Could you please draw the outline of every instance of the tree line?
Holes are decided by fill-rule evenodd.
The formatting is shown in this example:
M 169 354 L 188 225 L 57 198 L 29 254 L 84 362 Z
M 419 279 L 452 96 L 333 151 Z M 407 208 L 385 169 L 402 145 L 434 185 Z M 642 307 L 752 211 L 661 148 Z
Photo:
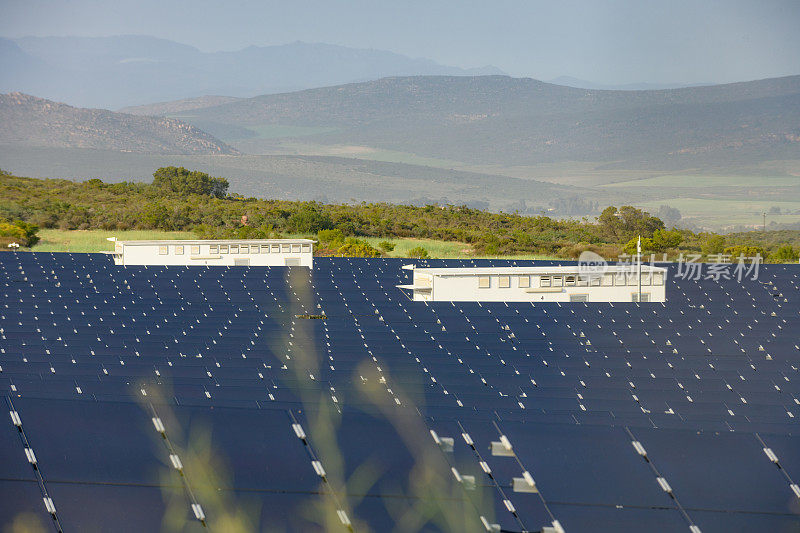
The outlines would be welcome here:
M 632 206 L 608 207 L 594 220 L 555 219 L 551 217 L 489 212 L 460 205 L 428 205 L 422 207 L 381 203 L 334 204 L 314 202 L 248 198 L 229 192 L 227 180 L 181 167 L 166 167 L 156 170 L 152 183 L 131 182 L 107 183 L 97 179 L 80 182 L 56 179 L 36 179 L 20 177 L 0 171 L 0 239 L 14 239 L 22 245 L 36 247 L 36 228 L 125 230 L 132 229 L 192 231 L 200 238 L 269 238 L 289 234 L 316 237 L 320 242 L 320 252 L 333 255 L 379 256 L 389 250 L 370 246 L 362 237 L 431 239 L 467 243 L 477 255 L 538 254 L 576 259 L 581 252 L 589 250 L 610 258 L 635 251 L 636 239 L 641 235 L 644 252 L 662 254 L 673 258 L 682 253 L 700 254 L 705 258 L 744 251 L 760 254 L 769 260 L 778 262 L 797 261 L 800 232 L 751 232 L 723 236 L 667 227 L 662 219 Z

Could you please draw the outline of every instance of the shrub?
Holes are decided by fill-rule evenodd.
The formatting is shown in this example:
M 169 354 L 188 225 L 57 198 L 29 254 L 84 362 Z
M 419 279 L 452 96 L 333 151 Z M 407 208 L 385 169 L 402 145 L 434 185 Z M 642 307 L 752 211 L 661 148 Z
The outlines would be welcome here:
M 38 232 L 38 226 L 20 220 L 16 220 L 12 222 L 0 221 L 0 241 L 5 249 L 10 244 L 15 242 L 21 246 L 27 247 L 31 247 L 39 241 Z
M 368 242 L 362 240 L 350 238 L 342 246 L 337 249 L 337 255 L 344 257 L 381 257 L 381 251 L 371 246 Z
M 407 252 L 407 257 L 411 258 L 424 259 L 429 257 L 428 251 L 422 246 L 418 246 L 411 249 Z
M 392 252 L 395 248 L 395 244 L 389 241 L 381 241 L 378 246 L 382 250 L 387 253 Z
M 769 255 L 768 260 L 771 263 L 794 263 L 798 262 L 798 253 L 791 245 L 784 245 L 777 249 L 776 251 Z

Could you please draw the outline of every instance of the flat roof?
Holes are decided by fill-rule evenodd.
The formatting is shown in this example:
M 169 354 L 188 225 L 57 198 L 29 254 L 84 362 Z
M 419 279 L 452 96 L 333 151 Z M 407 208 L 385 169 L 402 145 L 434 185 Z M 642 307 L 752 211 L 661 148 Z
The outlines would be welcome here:
M 609 265 L 595 270 L 588 267 L 579 267 L 578 265 L 560 266 L 505 267 L 467 267 L 445 268 L 414 268 L 411 270 L 435 276 L 489 275 L 560 274 L 576 274 L 580 273 L 591 274 L 614 273 L 636 271 L 637 263 L 618 265 Z M 653 266 L 649 264 L 642 263 L 642 272 L 666 272 L 666 268 Z
M 114 242 L 126 245 L 154 245 L 177 244 L 187 244 L 191 245 L 196 244 L 247 244 L 251 243 L 266 244 L 306 243 L 311 244 L 316 243 L 316 240 L 306 239 L 226 239 L 204 240 L 129 240 L 125 241 L 119 240 Z

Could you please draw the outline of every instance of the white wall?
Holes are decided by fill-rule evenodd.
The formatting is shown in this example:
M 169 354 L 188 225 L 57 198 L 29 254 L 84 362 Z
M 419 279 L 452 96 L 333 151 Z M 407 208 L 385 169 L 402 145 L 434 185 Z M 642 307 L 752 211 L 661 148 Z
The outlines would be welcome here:
M 116 242 L 114 257 L 116 265 L 172 265 L 225 266 L 256 266 L 286 266 L 292 264 L 313 268 L 313 244 L 306 240 L 288 240 L 257 240 L 247 241 L 243 240 L 219 241 L 149 241 L 145 242 L 121 241 Z
M 414 290 L 414 300 L 425 301 L 492 301 L 515 302 L 570 302 L 570 295 L 587 295 L 587 302 L 631 302 L 638 293 L 638 287 L 636 283 L 632 285 L 600 286 L 583 286 L 539 287 L 540 274 L 526 274 L 531 281 L 529 288 L 519 286 L 519 274 L 509 274 L 510 288 L 500 288 L 499 279 L 507 274 L 489 274 L 490 288 L 479 288 L 479 278 L 484 276 L 473 274 L 460 274 L 448 275 L 426 274 L 423 269 L 414 269 L 414 287 L 431 285 L 431 291 Z M 663 285 L 649 285 L 642 283 L 642 295 L 649 294 L 650 302 L 664 302 L 665 296 L 666 273 Z M 643 271 L 643 279 L 647 280 L 647 275 Z

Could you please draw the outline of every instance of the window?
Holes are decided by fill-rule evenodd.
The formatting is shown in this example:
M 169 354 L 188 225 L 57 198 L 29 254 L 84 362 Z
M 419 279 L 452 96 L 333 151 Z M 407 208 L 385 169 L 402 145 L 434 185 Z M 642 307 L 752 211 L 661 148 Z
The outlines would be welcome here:
M 160 245 L 158 249 L 159 256 L 160 255 L 168 255 L 168 246 L 166 245 Z
M 238 254 L 239 252 L 239 245 L 230 245 L 230 253 L 233 254 Z
M 588 295 L 586 294 L 571 294 L 570 297 L 569 301 L 572 302 L 588 302 Z
M 518 286 L 521 288 L 529 288 L 530 286 L 530 277 L 528 276 L 519 276 L 518 279 Z
M 641 302 L 649 302 L 650 300 L 650 293 L 643 292 L 641 296 Z M 632 302 L 639 302 L 638 293 L 632 293 Z
M 266 244 L 265 245 L 261 245 L 261 252 L 262 254 L 266 254 L 270 253 L 270 245 Z
M 565 286 L 574 286 L 576 282 L 576 277 L 573 275 L 568 275 L 564 277 L 565 282 Z
M 255 244 L 253 244 L 249 245 L 250 254 L 259 254 L 259 245 Z
M 209 247 L 209 251 L 211 254 L 215 254 L 219 253 L 219 246 L 217 245 L 210 245 Z
M 199 255 L 200 253 L 200 246 L 198 245 L 192 245 L 190 248 L 190 253 L 193 255 Z
M 281 244 L 281 252 L 286 253 L 290 253 L 290 245 L 288 244 Z
M 651 277 L 650 273 L 642 273 L 641 283 L 643 286 L 647 285 L 647 286 L 651 285 Z
M 613 274 L 603 274 L 601 280 L 601 285 L 604 286 L 612 286 L 613 284 L 613 278 L 614 278 Z
M 280 245 L 276 244 L 273 244 L 272 247 L 272 253 L 279 253 L 280 251 Z
M 300 253 L 301 249 L 301 248 L 300 244 L 292 244 L 291 247 L 291 252 L 294 253 Z
M 228 252 L 228 245 L 220 245 L 220 251 L 219 249 L 220 254 L 227 254 Z
M 499 276 L 498 283 L 498 287 L 501 288 L 509 288 L 510 286 L 510 276 Z
M 311 248 L 310 244 L 302 244 L 302 252 L 305 253 L 309 253 L 311 252 Z
M 551 285 L 551 278 L 548 276 L 541 276 L 540 279 L 540 287 L 550 287 Z
M 240 253 L 243 254 L 248 254 L 249 252 L 249 245 L 245 244 L 241 245 L 240 246 Z
M 480 276 L 478 279 L 478 287 L 481 288 L 490 288 L 491 284 L 490 283 L 490 277 L 488 276 Z
M 652 284 L 654 285 L 658 285 L 659 286 L 664 284 L 664 276 L 663 272 L 657 272 L 653 274 L 653 280 Z
M 184 253 L 184 246 L 182 245 L 176 245 L 175 248 L 175 255 L 183 255 Z
M 584 287 L 588 286 L 589 282 L 589 276 L 585 275 L 578 275 L 577 280 L 577 286 L 582 287 Z
M 638 284 L 638 275 L 634 273 L 629 273 L 627 278 L 627 282 L 628 286 L 637 286 Z
M 601 283 L 603 279 L 603 277 L 599 275 L 591 275 L 589 281 L 590 282 L 590 286 L 601 286 Z M 610 283 L 610 278 L 609 276 L 609 285 Z
M 614 274 L 614 285 L 619 286 L 624 286 L 626 285 L 626 281 L 625 274 L 624 272 L 618 272 Z
M 552 283 L 553 287 L 559 287 L 563 286 L 563 280 L 562 276 L 553 276 L 552 279 Z

